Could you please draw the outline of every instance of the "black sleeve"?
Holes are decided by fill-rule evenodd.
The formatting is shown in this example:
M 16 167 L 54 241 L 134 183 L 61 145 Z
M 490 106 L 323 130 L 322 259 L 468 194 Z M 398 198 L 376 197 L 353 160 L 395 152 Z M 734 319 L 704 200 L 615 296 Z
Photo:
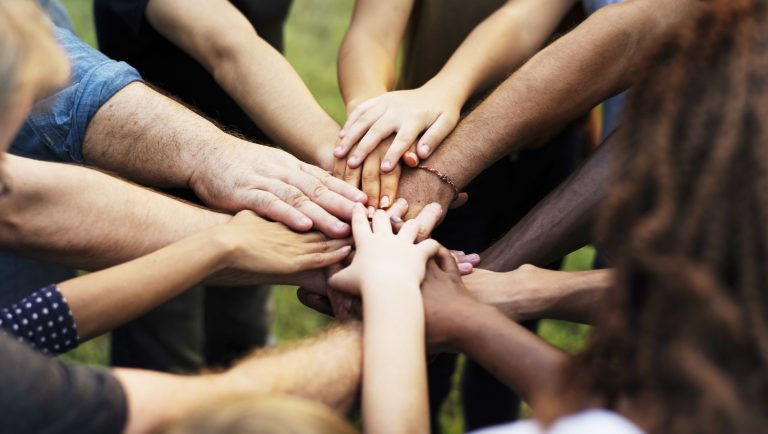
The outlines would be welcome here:
M 0 432 L 34 434 L 38 433 L 119 434 L 124 430 L 127 418 L 127 405 L 125 395 L 118 381 L 107 372 L 66 364 L 56 359 L 50 359 L 5 335 L 0 335 L 0 421 Z

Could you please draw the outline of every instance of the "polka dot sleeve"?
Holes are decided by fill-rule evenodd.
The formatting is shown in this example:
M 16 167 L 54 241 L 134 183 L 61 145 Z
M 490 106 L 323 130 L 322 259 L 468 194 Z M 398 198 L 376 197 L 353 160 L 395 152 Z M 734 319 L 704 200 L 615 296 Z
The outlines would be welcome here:
M 0 309 L 0 331 L 15 337 L 20 342 L 25 343 L 43 352 L 56 354 L 65 352 L 78 346 L 79 342 L 76 325 L 71 311 L 66 300 L 56 285 L 52 285 L 36 292 L 9 307 Z

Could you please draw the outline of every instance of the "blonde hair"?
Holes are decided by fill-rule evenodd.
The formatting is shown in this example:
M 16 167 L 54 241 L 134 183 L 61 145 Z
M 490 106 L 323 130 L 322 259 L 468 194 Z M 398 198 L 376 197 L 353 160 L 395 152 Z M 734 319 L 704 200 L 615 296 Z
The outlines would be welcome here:
M 217 400 L 204 405 L 184 419 L 171 426 L 164 434 L 360 434 L 352 425 L 323 405 L 303 399 L 285 396 L 265 396 L 259 397 L 236 395 Z
M 65 54 L 54 38 L 52 25 L 34 0 L 0 0 L 0 110 L 4 109 L 19 89 L 25 87 L 33 92 L 33 98 L 38 99 L 48 95 L 64 84 L 69 75 L 69 67 Z

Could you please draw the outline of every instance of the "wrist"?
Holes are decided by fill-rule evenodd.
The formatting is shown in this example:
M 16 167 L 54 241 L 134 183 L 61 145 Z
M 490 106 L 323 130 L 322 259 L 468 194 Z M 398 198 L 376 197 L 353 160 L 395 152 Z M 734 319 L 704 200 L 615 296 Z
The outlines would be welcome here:
M 405 197 L 408 201 L 409 209 L 419 210 L 430 203 L 435 202 L 441 205 L 443 210 L 448 210 L 454 196 L 454 189 L 434 174 L 422 169 L 403 168 L 405 176 L 403 176 L 401 181 L 400 190 L 404 192 L 419 192 L 416 194 L 409 194 Z
M 463 305 L 462 309 L 454 315 L 455 320 L 451 322 L 447 335 L 447 346 L 461 352 L 465 352 L 470 347 L 473 340 L 477 339 L 478 334 L 484 330 L 489 321 L 494 319 L 499 316 L 505 316 L 498 310 L 492 306 L 477 302 Z
M 423 85 L 419 89 L 431 95 L 434 95 L 441 99 L 449 101 L 459 112 L 470 97 L 472 92 L 467 86 L 466 80 L 456 79 L 438 74 Z

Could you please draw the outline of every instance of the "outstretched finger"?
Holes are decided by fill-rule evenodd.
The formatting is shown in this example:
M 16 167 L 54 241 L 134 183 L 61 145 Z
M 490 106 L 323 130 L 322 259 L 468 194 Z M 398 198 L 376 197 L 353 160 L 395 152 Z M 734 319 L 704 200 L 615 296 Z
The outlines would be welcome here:
M 403 155 L 410 147 L 414 145 L 417 138 L 422 129 L 416 122 L 408 122 L 400 128 L 388 149 L 381 164 L 381 168 L 382 172 L 387 173 L 393 170 Z
M 404 155 L 403 160 L 407 166 L 414 168 L 419 165 L 420 161 L 416 152 L 416 146 L 414 143 Z
M 339 263 L 348 257 L 348 256 L 351 251 L 351 246 L 347 245 L 330 252 L 321 252 L 311 253 L 299 256 L 298 261 L 300 271 L 318 269 Z
M 406 222 L 400 227 L 398 232 L 398 236 L 403 238 L 409 242 L 413 242 L 417 241 L 417 237 L 419 232 L 419 223 L 414 219 L 413 219 Z
M 348 153 L 364 134 L 373 122 L 377 120 L 379 116 L 383 113 L 383 109 L 380 109 L 379 113 L 368 113 L 368 110 L 372 108 L 376 102 L 375 98 L 362 103 L 352 111 L 344 125 L 340 131 L 339 135 L 340 139 L 338 144 L 334 151 L 334 155 L 338 158 L 345 157 Z
M 422 136 L 418 143 L 417 150 L 417 155 L 422 159 L 427 159 L 434 151 L 446 138 L 453 130 L 457 123 L 458 119 L 455 119 L 450 115 L 443 113 L 438 118 L 426 132 Z
M 352 217 L 352 226 L 353 236 L 356 243 L 361 242 L 366 235 L 371 235 L 372 233 L 366 212 L 366 208 L 360 204 L 355 204 Z
M 372 222 L 372 226 L 374 233 L 392 234 L 392 227 L 389 216 L 387 214 L 384 210 L 377 210 L 374 214 Z
M 358 166 L 363 163 L 367 156 L 373 152 L 381 142 L 386 139 L 396 131 L 396 124 L 388 119 L 382 118 L 377 121 L 370 127 L 362 138 L 358 143 L 356 149 L 352 152 L 350 157 L 347 162 L 349 166 L 353 168 Z
M 388 173 L 380 173 L 380 192 L 379 207 L 385 209 L 391 206 L 397 195 L 402 170 L 400 164 L 397 164 L 394 170 L 393 170 Z
M 394 224 L 399 223 L 401 224 L 403 218 L 407 212 L 408 208 L 408 202 L 403 198 L 398 198 L 387 210 L 387 214 L 389 215 L 390 219 Z
M 430 203 L 421 210 L 414 220 L 418 223 L 418 232 L 416 240 L 421 241 L 429 238 L 432 232 L 441 220 L 443 212 L 442 207 L 437 203 Z
M 368 198 L 367 205 L 377 208 L 379 207 L 381 184 L 379 161 L 379 157 L 378 153 L 372 153 L 367 158 L 363 164 L 362 169 L 362 187 L 363 191 Z
M 297 231 L 302 232 L 310 230 L 313 226 L 313 222 L 311 218 L 305 214 L 282 200 L 274 194 L 268 191 L 260 190 L 253 190 L 244 197 L 243 202 L 245 206 L 259 215 L 284 224 L 290 228 Z
M 356 186 L 352 186 L 339 179 L 343 176 L 346 165 L 344 161 L 336 159 L 334 163 L 334 174 L 333 176 L 319 167 L 307 164 L 301 166 L 302 170 L 317 179 L 331 191 L 340 195 L 354 202 L 366 203 L 367 198 L 363 192 L 359 190 Z M 335 176 L 337 172 L 340 176 Z

